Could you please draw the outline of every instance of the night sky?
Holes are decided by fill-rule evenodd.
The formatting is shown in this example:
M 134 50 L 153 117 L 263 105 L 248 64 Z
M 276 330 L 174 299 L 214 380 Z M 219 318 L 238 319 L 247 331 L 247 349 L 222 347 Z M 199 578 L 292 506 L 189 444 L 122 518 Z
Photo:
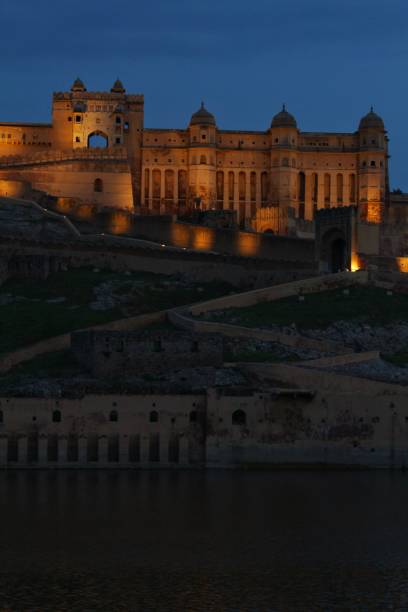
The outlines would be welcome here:
M 116 77 L 120 77 L 128 92 L 145 94 L 145 126 L 150 127 L 185 127 L 202 100 L 216 116 L 218 126 L 225 129 L 262 130 L 268 128 L 272 117 L 284 102 L 297 119 L 300 129 L 307 131 L 354 131 L 371 105 L 383 117 L 390 136 L 391 186 L 408 190 L 408 174 L 405 167 L 408 130 L 407 102 L 408 96 L 408 0 L 142 0 L 89 0 L 85 2 L 69 2 L 61 0 L 0 0 L 1 35 L 0 40 L 0 119 L 4 121 L 50 121 L 51 92 L 69 89 L 75 77 L 80 75 L 89 90 L 109 90 Z

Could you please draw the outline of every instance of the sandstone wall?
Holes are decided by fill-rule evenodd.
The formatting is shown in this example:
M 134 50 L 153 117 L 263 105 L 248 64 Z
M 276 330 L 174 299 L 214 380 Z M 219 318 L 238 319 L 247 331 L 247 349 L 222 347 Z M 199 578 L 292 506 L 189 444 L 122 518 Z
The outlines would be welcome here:
M 0 169 L 0 177 L 7 183 L 27 182 L 31 184 L 32 188 L 56 197 L 79 198 L 85 203 L 93 203 L 99 208 L 109 207 L 129 210 L 133 210 L 133 201 L 131 175 L 127 161 L 111 161 L 107 160 L 95 161 L 74 161 L 44 164 L 11 169 Z
M 0 242 L 0 257 L 12 262 L 37 256 L 42 256 L 45 268 L 55 270 L 74 267 L 88 266 L 115 270 L 146 271 L 161 274 L 186 274 L 192 281 L 207 282 L 223 280 L 237 286 L 263 286 L 313 276 L 316 272 L 313 268 L 307 267 L 301 268 L 284 262 L 265 260 L 249 260 L 240 257 L 178 252 L 167 249 L 155 249 L 135 244 L 131 246 L 118 244 L 106 237 L 95 240 L 78 242 L 66 241 L 56 245 L 55 240 L 48 247 L 22 240 L 14 240 L 8 244 L 3 239 L 3 247 Z M 40 266 L 40 257 L 36 260 Z
M 208 467 L 212 468 L 233 467 L 328 466 L 386 468 L 406 468 L 408 463 L 408 388 L 318 372 L 290 366 L 253 366 L 260 374 L 269 367 L 272 387 L 263 391 L 210 389 L 207 394 L 175 395 L 86 395 L 80 399 L 60 398 L 0 398 L 0 467 L 107 468 Z M 286 380 L 286 386 L 276 386 L 276 380 Z

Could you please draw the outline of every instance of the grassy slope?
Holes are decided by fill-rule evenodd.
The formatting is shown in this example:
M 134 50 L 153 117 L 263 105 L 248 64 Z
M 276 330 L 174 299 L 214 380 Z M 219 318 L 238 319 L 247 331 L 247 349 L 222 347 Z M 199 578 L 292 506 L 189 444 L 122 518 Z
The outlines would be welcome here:
M 396 294 L 389 297 L 384 289 L 357 286 L 351 288 L 348 296 L 344 295 L 342 290 L 333 290 L 322 293 L 306 294 L 303 302 L 299 302 L 297 295 L 272 302 L 263 302 L 250 307 L 242 308 L 232 308 L 220 313 L 213 313 L 212 320 L 251 327 L 267 327 L 273 325 L 290 325 L 294 322 L 299 329 L 325 328 L 338 320 L 355 321 L 372 325 L 385 325 L 397 321 L 408 322 L 408 295 Z
M 152 312 L 223 295 L 231 291 L 231 286 L 225 283 L 203 283 L 185 288 L 168 286 L 169 278 L 161 275 L 139 272 L 129 275 L 107 271 L 95 272 L 87 267 L 51 275 L 46 281 L 31 280 L 19 281 L 9 281 L 0 288 L 0 294 L 10 294 L 27 298 L 5 305 L 0 305 L 0 354 L 5 353 L 47 338 L 85 327 L 105 323 L 123 317 Z M 139 285 L 132 294 L 131 307 L 124 308 L 118 307 L 105 311 L 95 311 L 89 308 L 89 304 L 95 299 L 93 289 L 102 283 L 113 280 L 119 283 L 117 293 L 128 293 L 132 282 L 137 281 Z M 48 303 L 47 300 L 66 297 L 63 303 Z

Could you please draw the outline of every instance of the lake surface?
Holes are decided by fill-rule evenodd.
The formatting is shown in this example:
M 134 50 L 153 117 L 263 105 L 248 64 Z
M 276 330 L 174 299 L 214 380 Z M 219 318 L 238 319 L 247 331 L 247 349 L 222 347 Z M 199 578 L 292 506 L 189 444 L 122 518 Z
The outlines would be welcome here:
M 1 533 L 0 544 L 0 611 L 82 611 L 251 612 L 336 610 L 408 610 L 408 474 L 377 472 L 170 472 L 0 472 Z

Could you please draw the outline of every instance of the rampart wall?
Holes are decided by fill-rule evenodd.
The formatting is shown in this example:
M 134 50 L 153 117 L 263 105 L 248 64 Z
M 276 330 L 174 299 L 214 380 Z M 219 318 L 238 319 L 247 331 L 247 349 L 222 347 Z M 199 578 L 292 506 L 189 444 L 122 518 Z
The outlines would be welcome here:
M 366 284 L 368 280 L 368 272 L 360 271 L 356 273 L 344 272 L 300 280 L 282 284 L 222 297 L 192 305 L 190 309 L 191 314 L 197 315 L 216 310 L 221 310 L 229 308 L 239 308 L 253 305 L 259 302 L 272 301 L 287 297 L 324 291 L 354 284 Z
M 406 468 L 408 460 L 408 388 L 334 375 L 328 376 L 325 384 L 326 374 L 293 366 L 263 366 L 274 380 L 287 380 L 286 387 L 277 387 L 256 391 L 209 389 L 207 394 L 173 395 L 86 395 L 81 398 L 0 398 L 0 467 L 82 468 L 235 467 L 273 467 L 290 466 L 368 468 Z M 247 366 L 262 375 L 262 366 Z

